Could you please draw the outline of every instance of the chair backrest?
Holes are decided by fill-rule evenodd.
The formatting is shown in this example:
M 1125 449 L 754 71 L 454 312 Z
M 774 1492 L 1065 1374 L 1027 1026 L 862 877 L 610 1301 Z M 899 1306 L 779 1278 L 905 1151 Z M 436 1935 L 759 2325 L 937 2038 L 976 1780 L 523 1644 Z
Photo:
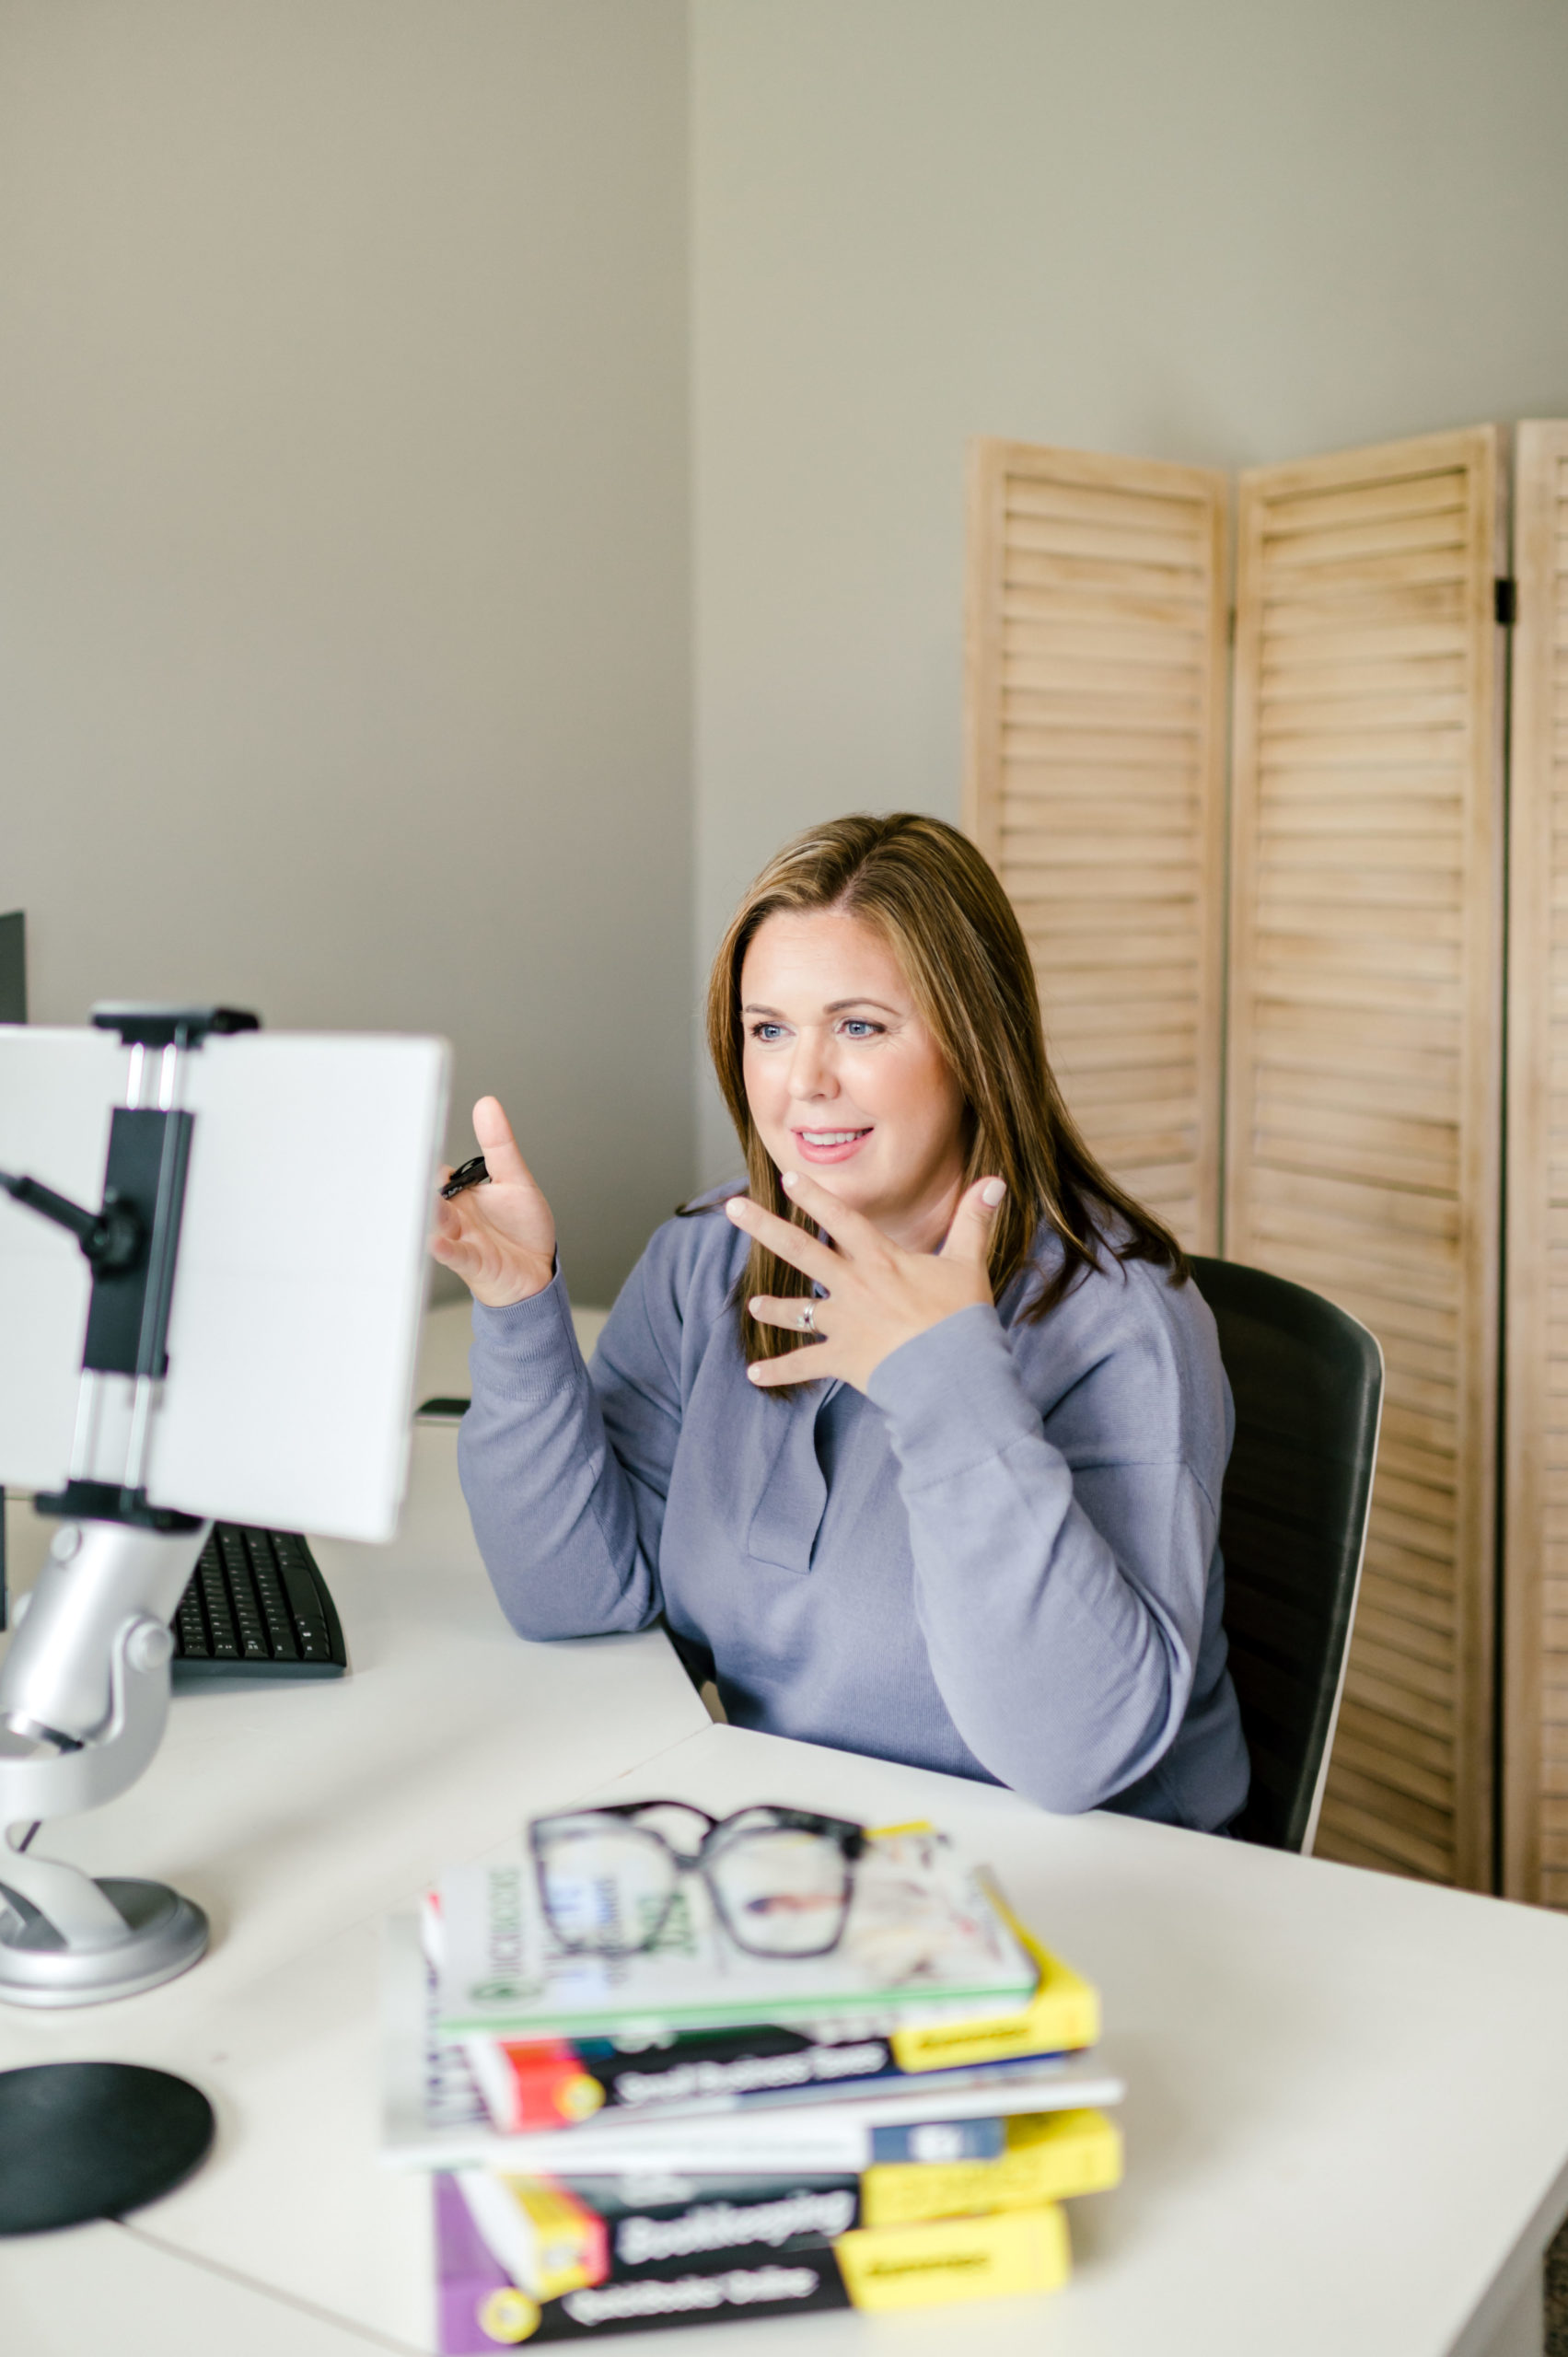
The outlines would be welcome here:
M 1220 1539 L 1225 1566 L 1225 1624 L 1252 1771 L 1250 1796 L 1235 1832 L 1262 1845 L 1307 1852 L 1312 1846 L 1338 1713 L 1365 1547 L 1383 1391 L 1383 1355 L 1375 1336 L 1344 1310 L 1293 1283 L 1238 1264 L 1194 1257 L 1191 1274 L 1214 1317 L 1236 1411 L 1235 1440 L 1222 1494 Z

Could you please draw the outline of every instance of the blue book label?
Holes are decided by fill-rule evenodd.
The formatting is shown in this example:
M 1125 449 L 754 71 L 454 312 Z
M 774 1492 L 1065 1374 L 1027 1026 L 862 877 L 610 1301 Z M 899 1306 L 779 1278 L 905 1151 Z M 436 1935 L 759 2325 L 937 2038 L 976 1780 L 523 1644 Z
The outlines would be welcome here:
M 877 2126 L 872 2132 L 872 2163 L 922 2163 L 941 2164 L 992 2160 L 1002 2156 L 1005 2142 L 1005 2122 L 999 2118 L 977 2118 L 947 2121 Z

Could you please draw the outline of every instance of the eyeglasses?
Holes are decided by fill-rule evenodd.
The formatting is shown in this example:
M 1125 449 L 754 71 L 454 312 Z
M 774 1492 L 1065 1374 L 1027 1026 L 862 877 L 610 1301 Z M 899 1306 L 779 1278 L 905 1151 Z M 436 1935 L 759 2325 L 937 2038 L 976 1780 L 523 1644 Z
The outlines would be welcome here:
M 699 1874 L 728 1937 L 747 1954 L 773 1957 L 810 1957 L 830 1954 L 842 1935 L 853 1894 L 854 1862 L 865 1848 L 864 1829 L 848 1821 L 784 1807 L 755 1805 L 720 1819 L 679 1801 L 652 1801 L 566 1813 L 534 1820 L 528 1829 L 541 1904 L 555 1938 L 567 1952 L 624 1956 L 655 1947 L 672 1910 L 682 1875 Z

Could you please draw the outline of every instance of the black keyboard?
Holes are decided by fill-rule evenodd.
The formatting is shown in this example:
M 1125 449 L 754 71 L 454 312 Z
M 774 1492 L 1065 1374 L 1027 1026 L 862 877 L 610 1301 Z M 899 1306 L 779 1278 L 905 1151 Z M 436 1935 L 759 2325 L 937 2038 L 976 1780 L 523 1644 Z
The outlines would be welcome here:
M 270 1680 L 343 1677 L 348 1667 L 342 1630 L 331 1595 L 305 1538 L 298 1535 L 219 1522 L 212 1530 L 173 1619 L 175 1684 L 259 1677 Z

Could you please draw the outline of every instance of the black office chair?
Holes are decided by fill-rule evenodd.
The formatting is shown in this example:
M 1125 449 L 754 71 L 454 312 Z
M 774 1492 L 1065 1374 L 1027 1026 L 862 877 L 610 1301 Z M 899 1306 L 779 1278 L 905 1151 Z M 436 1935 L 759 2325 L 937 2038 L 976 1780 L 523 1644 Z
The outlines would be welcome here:
M 1229 1659 L 1251 1761 L 1250 1796 L 1234 1832 L 1254 1843 L 1302 1852 L 1312 1849 L 1339 1706 L 1365 1540 L 1383 1391 L 1383 1356 L 1376 1337 L 1346 1312 L 1293 1283 L 1237 1263 L 1193 1257 L 1191 1274 L 1214 1317 L 1236 1410 L 1236 1436 L 1220 1501 Z

